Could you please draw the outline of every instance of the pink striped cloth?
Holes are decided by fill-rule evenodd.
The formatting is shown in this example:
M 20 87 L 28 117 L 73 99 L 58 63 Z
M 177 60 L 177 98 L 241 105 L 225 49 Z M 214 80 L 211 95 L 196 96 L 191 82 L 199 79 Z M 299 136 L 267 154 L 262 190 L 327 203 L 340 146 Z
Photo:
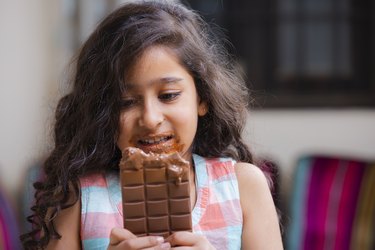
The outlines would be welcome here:
M 375 163 L 337 157 L 311 156 L 300 159 L 296 169 L 292 193 L 290 218 L 291 222 L 287 236 L 287 250 L 294 250 L 371 250 L 375 249 Z
M 15 211 L 17 210 L 13 207 L 9 198 L 3 190 L 0 184 L 0 250 L 15 250 L 22 249 L 19 238 L 19 232 L 20 234 L 18 222 Z
M 199 234 L 205 235 L 213 246 L 217 249 L 241 249 L 242 223 L 243 221 L 240 203 L 238 185 L 234 167 L 235 161 L 228 158 L 207 159 L 197 155 L 193 155 L 196 173 L 197 201 L 192 213 L 193 232 Z M 93 174 L 80 179 L 81 187 L 81 236 L 83 249 L 107 249 L 109 241 L 109 233 L 113 227 L 123 227 L 123 222 L 119 177 L 117 172 L 112 172 L 105 174 Z

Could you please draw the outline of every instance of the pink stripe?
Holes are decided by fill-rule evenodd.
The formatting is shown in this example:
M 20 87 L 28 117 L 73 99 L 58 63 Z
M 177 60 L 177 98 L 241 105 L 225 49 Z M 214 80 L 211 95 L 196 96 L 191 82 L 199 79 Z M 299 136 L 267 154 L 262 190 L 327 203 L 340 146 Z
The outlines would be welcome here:
M 101 213 L 87 213 L 85 216 L 85 222 L 81 222 L 84 227 L 85 228 L 81 228 L 81 236 L 82 240 L 90 239 L 101 238 L 104 236 L 108 236 L 109 237 L 111 229 L 114 227 L 123 227 L 123 218 L 120 214 L 116 213 L 111 214 Z M 103 226 L 98 228 L 98 224 Z M 98 221 L 103 221 L 99 224 Z M 104 221 L 106 223 L 101 223 Z
M 323 249 L 325 238 L 325 227 L 327 215 L 330 191 L 332 184 L 338 165 L 338 161 L 324 158 L 316 158 L 313 164 L 307 204 L 307 216 L 306 235 L 304 243 L 304 250 L 311 249 L 318 250 Z
M 219 203 L 215 203 L 217 204 L 211 204 L 207 207 L 205 212 L 201 217 L 199 223 L 201 230 L 205 231 L 209 231 L 214 229 L 223 228 L 227 226 L 225 221 L 225 217 L 226 215 L 222 213 L 221 207 Z
M 1 249 L 5 250 L 9 250 L 11 249 L 9 239 L 9 237 L 5 223 L 5 219 L 2 215 L 0 210 L 0 243 L 4 244 L 2 245 L 0 245 L 0 248 Z M 1 248 L 1 247 L 5 247 L 3 248 Z M 2 238 L 2 242 L 1 240 Z
M 337 216 L 338 212 L 341 193 L 345 176 L 347 169 L 347 164 L 342 162 L 338 162 L 338 168 L 334 178 L 333 183 L 331 189 L 327 214 L 325 229 L 325 236 L 324 249 L 329 250 L 334 249 L 335 242 L 336 238 L 336 234 Z
M 354 162 L 348 162 L 348 170 L 346 174 L 343 187 L 340 201 L 340 205 L 338 213 L 337 231 L 337 235 L 335 243 L 335 250 L 345 250 L 349 249 L 350 245 L 351 232 L 354 218 L 360 185 L 364 170 L 364 165 Z
M 4 248 L 1 248 L 5 246 L 5 244 L 3 240 L 2 233 L 0 230 L 0 249 L 4 250 L 7 248 L 2 249 Z
M 206 187 L 204 187 L 199 190 L 200 191 L 200 195 L 197 196 L 201 199 L 197 199 L 195 207 L 196 206 L 202 208 L 206 208 L 209 201 L 208 199 L 210 195 L 210 189 Z
M 3 248 L 4 246 L 4 250 L 9 249 L 7 246 L 7 237 L 5 231 L 5 225 L 1 217 L 1 210 L 0 212 L 0 249 L 3 249 L 2 246 Z
M 84 177 L 80 178 L 81 186 L 81 188 L 96 186 L 97 187 L 105 187 L 106 189 L 107 185 L 105 179 L 102 174 L 97 173 L 93 173 L 93 174 L 88 175 Z
M 220 203 L 220 205 L 222 212 L 224 215 L 224 220 L 226 221 L 226 225 L 229 226 L 237 226 L 242 225 L 242 221 L 243 221 L 240 202 L 239 200 L 230 200 L 222 203 Z
M 208 160 L 207 163 L 207 167 L 208 175 L 211 180 L 215 180 L 223 178 L 223 177 L 232 176 L 233 173 L 235 173 L 232 161 L 227 161 L 221 162 L 216 159 L 214 160 Z
M 320 190 L 321 196 L 320 203 L 317 210 L 317 217 L 320 218 L 317 222 L 317 228 L 318 232 L 324 232 L 318 239 L 316 243 L 317 245 L 317 249 L 324 249 L 325 239 L 326 235 L 325 226 L 327 222 L 328 206 L 329 208 L 330 196 L 331 190 L 335 174 L 337 173 L 339 162 L 336 158 L 327 162 L 327 166 L 322 166 L 327 169 L 325 170 L 324 175 L 321 181 L 321 185 Z

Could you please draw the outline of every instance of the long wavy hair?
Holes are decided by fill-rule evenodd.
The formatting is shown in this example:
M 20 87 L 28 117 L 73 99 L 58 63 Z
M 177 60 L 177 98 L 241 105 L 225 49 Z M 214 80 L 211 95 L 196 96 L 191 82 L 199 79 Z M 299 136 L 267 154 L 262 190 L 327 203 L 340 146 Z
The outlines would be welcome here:
M 125 90 L 124 79 L 127 72 L 144 50 L 154 45 L 167 46 L 175 51 L 181 63 L 193 76 L 199 97 L 208 104 L 208 113 L 199 119 L 197 132 L 193 144 L 193 152 L 206 157 L 230 156 L 239 161 L 253 162 L 252 154 L 240 137 L 245 124 L 247 108 L 249 101 L 248 91 L 244 82 L 243 76 L 235 60 L 227 53 L 225 38 L 209 27 L 198 14 L 183 5 L 166 1 L 146 1 L 123 5 L 103 20 L 80 49 L 76 62 L 74 77 L 72 79 L 72 90 L 60 100 L 56 108 L 54 134 L 54 147 L 44 164 L 45 179 L 34 184 L 36 190 L 35 204 L 32 208 L 33 214 L 27 218 L 33 225 L 33 231 L 20 236 L 25 249 L 40 249 L 46 246 L 50 240 L 62 237 L 54 228 L 54 219 L 60 211 L 78 202 L 80 195 L 79 178 L 87 173 L 117 169 L 121 153 L 116 143 L 119 134 L 120 100 Z

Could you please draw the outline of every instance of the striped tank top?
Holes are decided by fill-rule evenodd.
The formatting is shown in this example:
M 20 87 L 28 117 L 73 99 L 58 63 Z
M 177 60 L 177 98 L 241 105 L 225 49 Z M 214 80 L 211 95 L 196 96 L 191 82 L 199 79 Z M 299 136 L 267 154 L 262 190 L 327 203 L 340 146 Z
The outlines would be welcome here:
M 235 160 L 228 158 L 220 158 L 210 159 L 201 157 L 197 155 L 193 155 L 193 159 L 195 166 L 197 200 L 192 212 L 193 233 L 204 235 L 216 249 L 226 249 L 233 250 L 241 248 L 241 242 L 243 218 L 240 203 L 238 184 L 234 168 Z M 81 189 L 81 237 L 83 249 L 107 249 L 109 242 L 109 235 L 112 228 L 117 227 L 123 227 L 123 221 L 121 195 L 118 173 L 114 171 L 106 174 L 92 174 L 80 179 Z

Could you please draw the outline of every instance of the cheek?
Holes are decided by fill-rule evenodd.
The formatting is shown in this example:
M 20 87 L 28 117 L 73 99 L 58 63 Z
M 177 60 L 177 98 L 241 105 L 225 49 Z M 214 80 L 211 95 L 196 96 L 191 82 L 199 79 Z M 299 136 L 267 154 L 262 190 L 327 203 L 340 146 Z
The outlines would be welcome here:
M 192 123 L 196 123 L 198 119 L 198 102 L 195 91 L 190 91 L 192 92 L 187 93 L 184 100 L 180 103 L 178 108 L 175 112 L 176 117 L 178 117 L 179 122 L 180 122 L 187 125 L 192 125 Z
M 177 111 L 174 117 L 175 123 L 183 130 L 184 134 L 189 134 L 189 135 L 193 134 L 195 135 L 198 117 L 196 110 L 189 108 L 181 108 L 181 109 Z

